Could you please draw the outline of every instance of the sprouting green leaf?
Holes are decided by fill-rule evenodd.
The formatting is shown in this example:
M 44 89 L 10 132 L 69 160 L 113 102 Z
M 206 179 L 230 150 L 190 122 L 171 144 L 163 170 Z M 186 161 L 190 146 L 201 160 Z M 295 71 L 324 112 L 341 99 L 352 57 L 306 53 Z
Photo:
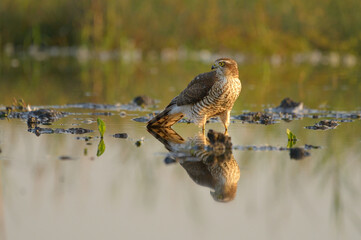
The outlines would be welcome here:
M 291 148 L 295 145 L 296 141 L 288 141 L 287 146 L 287 148 Z
M 286 130 L 288 138 L 288 142 L 287 146 L 288 148 L 292 148 L 295 144 L 297 140 L 296 135 L 292 133 L 289 129 Z
M 102 138 L 103 138 L 106 128 L 106 126 L 104 122 L 104 121 L 99 118 L 97 118 L 98 127 L 101 137 Z
M 293 140 L 297 140 L 296 136 L 288 129 L 287 130 L 288 140 L 292 140 L 293 142 Z
M 97 155 L 98 157 L 102 155 L 105 151 L 105 144 L 103 139 L 102 137 L 98 145 Z

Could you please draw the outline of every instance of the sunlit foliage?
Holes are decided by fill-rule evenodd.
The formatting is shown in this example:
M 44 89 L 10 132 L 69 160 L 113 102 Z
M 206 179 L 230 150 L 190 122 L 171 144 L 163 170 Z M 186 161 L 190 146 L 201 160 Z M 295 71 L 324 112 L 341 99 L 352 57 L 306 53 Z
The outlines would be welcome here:
M 122 0 L 111 0 L 107 1 L 95 0 L 80 0 L 76 1 L 66 0 L 1 0 L 0 5 L 0 46 L 10 42 L 19 47 L 25 47 L 33 44 L 49 46 L 73 46 L 83 45 L 100 49 L 140 48 L 146 51 L 182 47 L 193 49 L 205 48 L 213 51 L 226 50 L 236 50 L 260 54 L 283 53 L 313 49 L 332 51 L 346 51 L 360 54 L 361 44 L 361 2 L 357 0 L 325 0 L 313 1 L 283 0 L 275 1 L 259 0 L 223 1 L 219 0 L 201 1 L 176 1 L 154 0 L 144 1 Z

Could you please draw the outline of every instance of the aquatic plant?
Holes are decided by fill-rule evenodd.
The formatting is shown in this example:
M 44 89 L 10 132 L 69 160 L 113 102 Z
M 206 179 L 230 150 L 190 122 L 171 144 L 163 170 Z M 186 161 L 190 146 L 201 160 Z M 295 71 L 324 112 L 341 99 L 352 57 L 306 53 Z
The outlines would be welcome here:
M 101 156 L 105 151 L 105 144 L 103 139 L 102 137 L 98 145 L 97 153 L 97 157 Z
M 297 140 L 296 135 L 292 133 L 288 128 L 286 131 L 287 132 L 288 140 L 287 148 L 292 148 L 295 144 Z
M 98 145 L 97 154 L 98 157 L 102 155 L 105 151 L 105 144 L 103 138 L 106 128 L 105 122 L 102 119 L 98 118 L 97 119 L 98 129 L 100 133 L 101 137 L 100 141 Z
M 99 118 L 97 118 L 98 129 L 100 133 L 102 139 L 103 139 L 104 133 L 106 129 L 106 125 L 105 125 L 104 121 Z

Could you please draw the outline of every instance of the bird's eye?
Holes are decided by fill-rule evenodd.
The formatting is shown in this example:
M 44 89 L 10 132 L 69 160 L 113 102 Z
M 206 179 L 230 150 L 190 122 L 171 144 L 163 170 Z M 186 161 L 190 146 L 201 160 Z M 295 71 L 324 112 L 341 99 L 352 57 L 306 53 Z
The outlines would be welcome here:
M 219 62 L 219 66 L 223 67 L 225 64 L 225 62 Z

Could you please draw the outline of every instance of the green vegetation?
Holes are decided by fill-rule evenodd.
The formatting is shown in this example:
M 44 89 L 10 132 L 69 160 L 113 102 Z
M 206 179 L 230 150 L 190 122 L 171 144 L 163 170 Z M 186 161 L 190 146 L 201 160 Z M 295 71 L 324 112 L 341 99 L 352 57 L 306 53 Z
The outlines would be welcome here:
M 101 136 L 101 138 L 103 138 L 106 128 L 106 126 L 104 122 L 104 121 L 99 118 L 97 118 L 97 122 L 99 131 Z
M 98 129 L 100 133 L 101 137 L 100 141 L 98 145 L 97 154 L 98 157 L 102 155 L 105 151 L 105 146 L 104 139 L 103 139 L 106 128 L 105 122 L 99 118 L 97 118 Z
M 103 139 L 102 137 L 98 145 L 97 153 L 97 157 L 100 157 L 105 151 L 105 144 Z
M 288 128 L 286 131 L 287 132 L 288 140 L 287 148 L 292 148 L 295 144 L 297 140 L 296 135 L 292 133 Z
M 12 43 L 18 47 L 27 47 L 33 44 L 41 46 L 85 46 L 98 49 L 121 49 L 138 48 L 145 51 L 184 47 L 190 49 L 208 49 L 214 51 L 226 50 L 247 52 L 257 54 L 269 54 L 273 53 L 286 54 L 291 52 L 318 49 L 322 51 L 329 51 L 352 52 L 361 55 L 361 2 L 357 0 L 325 0 L 313 1 L 283 0 L 275 1 L 259 0 L 223 1 L 219 0 L 201 1 L 176 1 L 154 0 L 145 1 L 119 0 L 102 1 L 98 0 L 80 0 L 76 1 L 68 0 L 40 0 L 36 1 L 26 0 L 1 0 L 0 5 L 0 38 L 1 52 L 7 43 Z

